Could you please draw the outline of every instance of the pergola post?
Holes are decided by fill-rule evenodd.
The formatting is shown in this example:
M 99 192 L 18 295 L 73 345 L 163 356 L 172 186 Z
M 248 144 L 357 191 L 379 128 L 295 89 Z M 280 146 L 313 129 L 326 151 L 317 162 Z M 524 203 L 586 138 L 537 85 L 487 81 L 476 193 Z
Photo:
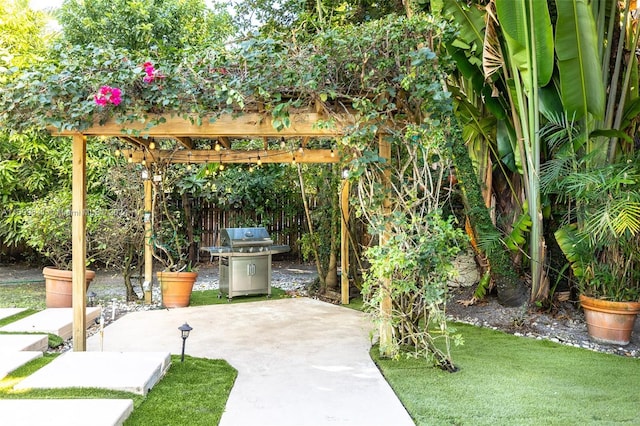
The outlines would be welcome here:
M 391 356 L 392 328 L 391 320 L 392 310 L 392 303 L 390 295 L 390 279 L 384 279 L 381 284 L 383 295 L 380 305 L 381 316 L 382 320 L 379 326 L 379 340 L 381 354 L 387 356 Z M 391 148 L 390 143 L 384 140 L 383 135 L 379 135 L 379 156 L 385 159 L 388 165 L 391 157 Z M 387 195 L 383 202 L 383 213 L 385 217 L 389 217 L 391 212 L 391 201 Z M 391 172 L 386 165 L 382 177 L 385 188 L 389 185 L 390 176 Z M 388 229 L 390 225 L 388 223 L 385 230 L 380 237 L 380 245 L 386 244 L 388 237 Z
M 72 147 L 72 208 L 71 212 L 72 218 L 72 290 L 73 324 L 72 334 L 73 342 L 73 351 L 82 352 L 86 350 L 86 280 L 85 276 L 86 258 L 86 168 L 86 139 L 84 135 L 77 134 L 73 136 Z
M 144 181 L 144 266 L 144 299 L 146 304 L 152 304 L 152 299 L 153 266 L 152 224 L 151 217 L 152 219 L 152 182 L 149 175 Z
M 349 199 L 350 183 L 343 175 L 342 187 L 340 197 L 341 195 L 341 304 L 349 304 L 349 240 L 348 235 L 349 231 L 348 226 L 349 222 Z

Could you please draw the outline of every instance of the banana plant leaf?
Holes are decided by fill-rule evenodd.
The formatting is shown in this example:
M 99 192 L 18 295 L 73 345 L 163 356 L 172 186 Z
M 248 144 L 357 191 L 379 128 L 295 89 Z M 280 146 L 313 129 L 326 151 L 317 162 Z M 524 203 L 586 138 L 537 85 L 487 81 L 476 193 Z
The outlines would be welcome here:
M 484 30 L 485 24 L 484 17 L 484 13 L 481 9 L 474 5 L 469 5 L 465 2 L 456 0 L 444 0 L 442 7 L 441 14 L 445 17 L 452 18 L 454 22 L 458 25 L 459 31 L 459 39 L 463 41 L 472 49 L 476 56 L 480 57 L 482 53 L 482 46 L 484 38 Z
M 530 67 L 535 65 L 537 73 L 537 87 L 546 87 L 552 76 L 554 65 L 554 51 L 553 32 L 549 12 L 546 1 L 530 0 L 514 2 L 513 0 L 496 0 L 495 3 L 499 21 L 509 48 L 510 59 L 518 68 L 522 76 L 522 80 L 528 93 L 532 93 Z
M 497 130 L 496 138 L 498 154 L 501 160 L 509 170 L 522 174 L 522 167 L 521 158 L 518 150 L 515 132 L 508 122 L 504 120 L 499 120 L 497 123 Z
M 584 277 L 587 269 L 593 260 L 594 255 L 591 251 L 588 243 L 588 239 L 579 235 L 576 224 L 571 224 L 559 228 L 554 234 L 559 247 L 569 262 L 576 278 L 580 278 Z
M 605 109 L 605 91 L 598 52 L 597 36 L 594 18 L 587 1 L 583 0 L 566 1 L 560 0 L 556 2 L 558 16 L 556 26 L 556 52 L 560 74 L 561 93 L 563 104 L 569 117 L 577 120 L 590 113 L 599 119 L 603 117 Z

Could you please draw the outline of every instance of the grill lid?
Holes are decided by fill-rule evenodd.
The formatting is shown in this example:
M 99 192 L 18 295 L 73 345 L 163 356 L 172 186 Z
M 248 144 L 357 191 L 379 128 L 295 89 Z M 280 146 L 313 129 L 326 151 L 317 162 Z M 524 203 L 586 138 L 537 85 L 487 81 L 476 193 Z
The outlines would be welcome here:
M 273 242 L 265 227 L 252 227 L 248 228 L 222 228 L 220 236 L 220 241 L 222 246 L 233 247 L 268 246 L 272 246 Z

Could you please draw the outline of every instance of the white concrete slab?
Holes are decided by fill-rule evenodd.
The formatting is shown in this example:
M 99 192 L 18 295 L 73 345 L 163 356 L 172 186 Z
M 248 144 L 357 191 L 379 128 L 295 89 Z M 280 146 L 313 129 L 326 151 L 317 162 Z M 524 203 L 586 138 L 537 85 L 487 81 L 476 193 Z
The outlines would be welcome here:
M 46 388 L 77 388 L 81 387 L 120 390 L 145 395 L 165 374 L 171 363 L 170 353 L 166 352 L 66 352 L 47 365 L 37 371 L 14 386 L 15 389 Z
M 0 353 L 5 352 L 28 351 L 38 351 L 43 352 L 48 349 L 48 335 L 44 334 L 0 334 Z
M 0 320 L 17 314 L 21 312 L 27 310 L 24 308 L 0 308 Z
M 31 361 L 42 356 L 42 352 L 36 351 L 22 351 L 18 352 L 0 352 L 0 380 L 6 376 L 11 372 Z M 0 419 L 2 419 L 1 414 Z M 0 413 L 2 413 L 1 409 Z
M 49 333 L 57 335 L 66 340 L 72 337 L 73 323 L 73 308 L 49 308 L 12 323 L 0 328 L 0 331 L 21 332 L 32 332 Z M 95 319 L 99 317 L 100 313 L 100 307 L 86 307 L 86 319 L 87 327 L 89 327 Z
M 62 426 L 121 426 L 133 410 L 133 401 L 128 399 L 23 399 L 21 400 L 0 400 L 0 416 L 3 425 L 33 425 Z

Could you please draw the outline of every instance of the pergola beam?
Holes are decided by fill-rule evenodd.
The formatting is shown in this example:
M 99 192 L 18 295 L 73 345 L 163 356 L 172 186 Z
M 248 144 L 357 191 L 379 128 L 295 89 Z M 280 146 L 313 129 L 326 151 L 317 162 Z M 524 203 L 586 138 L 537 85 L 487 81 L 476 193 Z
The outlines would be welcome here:
M 122 123 L 111 121 L 101 124 L 97 123 L 83 130 L 61 130 L 53 128 L 49 129 L 53 136 L 72 136 L 77 133 L 81 133 L 86 136 L 108 136 L 112 137 L 133 136 L 144 138 L 154 137 L 159 138 L 207 138 L 212 139 L 225 137 L 232 138 L 255 137 L 325 137 L 338 136 L 344 133 L 344 127 L 354 123 L 353 117 L 349 114 L 330 116 L 308 112 L 291 112 L 289 116 L 290 126 L 279 130 L 274 128 L 271 114 L 265 113 L 246 113 L 241 115 L 223 114 L 218 117 L 186 118 L 182 117 L 152 116 L 143 122 L 138 121 Z
M 338 163 L 339 159 L 335 152 L 329 149 L 304 149 L 303 152 L 284 150 L 253 150 L 249 151 L 231 150 L 186 150 L 182 149 L 173 151 L 167 150 L 151 150 L 149 155 L 142 151 L 130 150 L 122 150 L 123 156 L 131 158 L 132 162 L 139 163 L 144 159 L 147 163 L 162 162 L 191 164 L 204 163 L 257 163 L 259 158 L 262 163 L 286 163 L 294 161 L 300 163 Z

